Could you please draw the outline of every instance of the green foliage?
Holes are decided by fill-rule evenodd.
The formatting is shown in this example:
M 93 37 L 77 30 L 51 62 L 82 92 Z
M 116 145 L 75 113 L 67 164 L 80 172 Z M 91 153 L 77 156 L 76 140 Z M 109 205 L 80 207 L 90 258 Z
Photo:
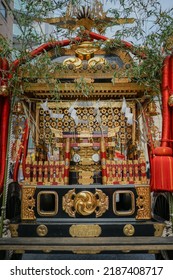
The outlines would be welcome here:
M 173 37 L 173 8 L 169 10 L 163 10 L 158 0 L 109 0 L 100 2 L 105 3 L 104 8 L 108 13 L 108 15 L 116 19 L 121 18 L 135 18 L 134 24 L 124 24 L 117 27 L 112 36 L 114 39 L 106 43 L 106 45 L 101 42 L 107 50 L 111 50 L 120 47 L 125 49 L 135 59 L 131 68 L 126 70 L 126 74 L 134 79 L 140 84 L 144 84 L 148 88 L 152 88 L 155 93 L 159 93 L 159 88 L 161 77 L 161 70 L 164 57 L 172 52 L 173 45 L 169 43 Z M 21 7 L 20 11 L 13 11 L 14 17 L 20 28 L 21 34 L 15 39 L 20 47 L 16 49 L 9 44 L 2 38 L 0 40 L 1 49 L 0 56 L 8 58 L 11 63 L 15 58 L 25 61 L 25 67 L 32 78 L 41 72 L 47 82 L 51 77 L 50 73 L 46 72 L 47 66 L 52 67 L 52 71 L 58 70 L 58 66 L 52 64 L 51 58 L 46 52 L 36 58 L 31 62 L 29 52 L 41 44 L 64 38 L 68 38 L 75 32 L 66 33 L 59 27 L 55 27 L 52 33 L 48 35 L 44 33 L 43 23 L 42 20 L 49 17 L 65 15 L 66 10 L 69 4 L 73 7 L 77 7 L 93 5 L 93 1 L 87 0 L 56 1 L 54 0 L 21 0 Z M 21 95 L 21 89 L 18 84 L 18 73 L 13 73 L 13 77 L 10 83 L 17 95 Z M 84 95 L 88 95 L 92 90 L 87 87 L 82 80 L 80 85 L 79 82 L 76 86 L 84 91 Z M 128 49 L 123 46 L 122 39 L 128 41 L 132 41 L 133 47 Z M 81 27 L 76 35 L 83 36 L 83 30 Z M 56 55 L 60 55 L 60 48 L 55 48 Z M 142 52 L 144 54 L 143 58 L 140 57 Z M 35 68 L 33 72 L 33 65 Z M 59 83 L 58 81 L 57 88 Z

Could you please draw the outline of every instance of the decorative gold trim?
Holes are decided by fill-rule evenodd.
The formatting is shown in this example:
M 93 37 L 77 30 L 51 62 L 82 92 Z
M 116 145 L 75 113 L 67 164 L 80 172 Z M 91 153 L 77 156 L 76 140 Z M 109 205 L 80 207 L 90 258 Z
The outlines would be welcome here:
M 98 225 L 91 225 L 91 224 L 89 225 L 85 224 L 87 225 L 81 224 L 83 225 L 72 225 L 69 229 L 69 234 L 73 237 L 97 237 L 101 235 L 102 230 L 100 226 Z
M 36 187 L 34 186 L 23 186 L 22 189 L 22 197 L 21 214 L 21 219 L 24 220 L 35 220 L 36 218 L 34 212 L 35 202 L 35 198 L 34 198 Z
M 95 254 L 98 254 L 102 251 L 96 250 L 74 250 L 73 253 L 76 254 L 93 254 L 91 255 Z
M 136 186 L 136 191 L 138 196 L 136 200 L 136 205 L 138 208 L 137 212 L 136 219 L 151 219 L 151 204 L 150 189 L 148 185 L 143 185 L 145 186 Z
M 114 214 L 118 215 L 119 216 L 126 216 L 133 215 L 135 211 L 135 197 L 133 192 L 128 190 L 117 190 L 119 191 L 115 191 L 113 194 L 113 210 Z M 117 211 L 116 206 L 116 195 L 118 195 L 119 194 L 130 194 L 131 198 L 132 209 L 128 211 L 129 210 L 125 211 Z
M 130 224 L 126 224 L 123 229 L 123 233 L 127 236 L 133 236 L 135 232 L 135 230 L 134 226 Z
M 157 223 L 153 225 L 155 230 L 154 235 L 154 236 L 158 237 L 162 236 L 164 228 L 165 228 L 165 225 L 160 223 Z
M 15 250 L 14 253 L 17 254 L 25 254 L 25 250 Z
M 53 191 L 40 191 L 37 196 L 37 211 L 40 216 L 55 216 L 58 212 L 58 196 L 57 192 Z M 53 211 L 42 211 L 40 208 L 40 199 L 41 195 L 43 195 L 44 194 L 51 194 L 55 196 L 55 206 L 54 204 L 55 208 L 54 208 L 55 210 Z
M 82 191 L 77 194 L 75 193 L 75 189 L 68 191 L 63 197 L 62 206 L 64 211 L 71 217 L 75 217 L 77 213 L 83 216 L 86 216 L 91 214 L 95 212 L 97 218 L 101 216 L 108 210 L 109 204 L 108 196 L 100 190 L 98 189 L 97 188 L 95 194 L 92 193 L 88 191 Z
M 47 235 L 48 231 L 48 230 L 47 226 L 43 225 L 39 225 L 36 230 L 36 231 L 38 235 L 38 236 L 43 237 Z
M 11 233 L 11 237 L 18 237 L 18 229 L 19 225 L 17 224 L 10 224 L 9 227 L 9 229 Z

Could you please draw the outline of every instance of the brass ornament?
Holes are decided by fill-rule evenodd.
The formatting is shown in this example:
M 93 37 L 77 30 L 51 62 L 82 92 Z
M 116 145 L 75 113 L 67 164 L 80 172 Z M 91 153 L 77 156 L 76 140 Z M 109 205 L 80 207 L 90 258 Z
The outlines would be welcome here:
M 43 225 L 39 225 L 36 230 L 36 231 L 38 235 L 38 236 L 43 237 L 47 235 L 48 231 L 48 230 L 47 226 Z
M 8 87 L 5 85 L 1 85 L 0 88 L 0 96 L 8 96 L 9 94 Z
M 126 224 L 123 229 L 123 233 L 127 236 L 133 236 L 135 232 L 135 230 L 134 226 L 130 224 Z
M 162 236 L 164 228 L 165 228 L 165 224 L 160 223 L 156 223 L 155 225 L 154 223 L 154 230 L 155 228 L 154 236 L 158 237 Z
M 168 104 L 171 108 L 173 105 L 173 95 L 170 95 L 168 100 Z
M 11 233 L 11 237 L 18 237 L 18 229 L 19 225 L 17 224 L 10 224 L 9 227 L 9 229 Z
M 138 208 L 137 212 L 136 219 L 151 219 L 151 205 L 150 190 L 149 186 L 145 186 L 141 185 L 143 186 L 136 186 L 136 191 L 138 196 L 136 200 L 136 205 Z
M 109 205 L 108 195 L 107 197 L 101 190 L 97 189 L 96 190 L 95 194 L 92 193 L 88 191 L 82 191 L 76 194 L 74 189 L 66 193 L 63 197 L 63 210 L 71 217 L 75 217 L 77 213 L 83 216 L 87 216 L 92 214 L 95 213 L 97 218 L 98 217 L 102 216 L 108 209 Z
M 69 230 L 69 234 L 73 237 L 96 237 L 100 236 L 102 231 L 100 226 L 98 225 L 89 225 L 85 224 L 87 225 L 81 224 L 83 225 L 72 225 Z
M 22 197 L 21 214 L 21 219 L 24 220 L 35 220 L 36 218 L 34 212 L 35 202 L 35 198 L 34 198 L 36 187 L 32 186 L 23 186 L 22 189 Z

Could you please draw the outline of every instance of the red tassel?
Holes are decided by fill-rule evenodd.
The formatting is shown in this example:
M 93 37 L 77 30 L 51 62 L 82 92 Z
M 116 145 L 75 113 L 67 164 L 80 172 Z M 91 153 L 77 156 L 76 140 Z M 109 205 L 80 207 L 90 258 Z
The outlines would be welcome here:
M 169 95 L 169 64 L 170 56 L 169 56 L 165 58 L 163 67 L 162 78 L 162 117 L 162 140 L 161 146 L 164 147 L 168 147 L 169 145 L 168 141 L 170 138 L 170 111 L 168 103 Z
M 6 162 L 7 141 L 8 139 L 8 125 L 9 119 L 10 105 L 8 97 L 1 97 L 2 107 L 2 113 L 0 125 L 1 137 L 0 154 L 0 194 L 3 190 L 3 185 L 5 172 Z

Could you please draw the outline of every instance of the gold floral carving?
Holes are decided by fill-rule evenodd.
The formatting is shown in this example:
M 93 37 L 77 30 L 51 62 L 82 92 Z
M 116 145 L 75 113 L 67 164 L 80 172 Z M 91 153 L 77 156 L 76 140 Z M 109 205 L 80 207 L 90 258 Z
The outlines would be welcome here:
M 136 205 L 138 208 L 137 212 L 136 219 L 150 219 L 151 217 L 151 205 L 150 190 L 149 186 L 136 186 L 136 191 L 138 196 L 136 200 Z
M 100 226 L 98 225 L 89 225 L 85 224 L 87 225 L 81 224 L 83 225 L 72 225 L 69 230 L 70 235 L 73 237 L 96 237 L 100 236 L 101 232 L 102 231 Z
M 34 212 L 35 203 L 35 199 L 34 196 L 36 187 L 30 186 L 23 186 L 22 189 L 22 197 L 21 214 L 21 219 L 24 220 L 35 220 L 36 218 Z
M 74 188 L 72 191 L 71 189 L 68 193 L 67 192 L 63 198 L 63 210 L 71 217 L 75 217 L 77 213 L 83 216 L 87 216 L 90 215 L 95 212 L 97 218 L 101 216 L 105 213 L 109 206 L 109 202 L 108 198 L 105 193 L 104 193 L 100 190 L 96 189 L 96 190 L 95 194 L 92 193 L 88 191 L 83 191 L 76 194 Z
M 17 224 L 10 224 L 9 227 L 9 229 L 11 233 L 11 237 L 18 237 L 18 229 L 19 225 Z

